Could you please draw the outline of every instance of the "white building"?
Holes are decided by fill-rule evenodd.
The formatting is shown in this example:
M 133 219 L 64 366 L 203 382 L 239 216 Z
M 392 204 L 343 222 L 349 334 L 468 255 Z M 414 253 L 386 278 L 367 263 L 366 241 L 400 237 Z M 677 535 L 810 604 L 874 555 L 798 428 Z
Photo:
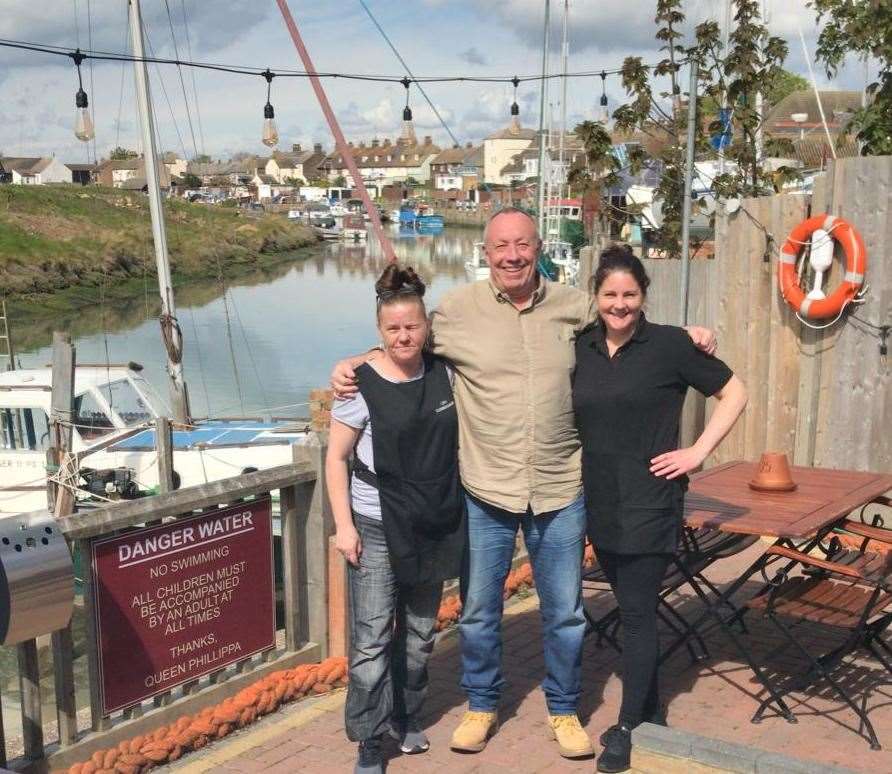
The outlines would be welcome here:
M 502 170 L 511 163 L 512 159 L 531 145 L 536 136 L 536 132 L 531 129 L 510 126 L 486 137 L 483 144 L 483 182 L 489 184 L 497 184 L 506 185 L 510 183 L 510 178 L 502 174 Z
M 63 163 L 55 157 L 0 157 L 0 182 L 24 185 L 39 185 L 51 183 L 72 183 L 72 171 Z

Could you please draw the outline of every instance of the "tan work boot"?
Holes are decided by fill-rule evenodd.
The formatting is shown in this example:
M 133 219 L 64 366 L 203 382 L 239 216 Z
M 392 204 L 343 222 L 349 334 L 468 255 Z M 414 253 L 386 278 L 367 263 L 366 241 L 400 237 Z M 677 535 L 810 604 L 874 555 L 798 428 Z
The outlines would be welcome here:
M 590 739 L 582 727 L 576 714 L 564 715 L 550 715 L 548 717 L 553 739 L 557 741 L 560 753 L 563 757 L 570 758 L 586 757 L 595 754 Z
M 498 730 L 498 720 L 496 712 L 474 711 L 465 711 L 461 722 L 452 735 L 450 745 L 451 749 L 466 752 L 481 752 L 485 747 L 488 740 Z

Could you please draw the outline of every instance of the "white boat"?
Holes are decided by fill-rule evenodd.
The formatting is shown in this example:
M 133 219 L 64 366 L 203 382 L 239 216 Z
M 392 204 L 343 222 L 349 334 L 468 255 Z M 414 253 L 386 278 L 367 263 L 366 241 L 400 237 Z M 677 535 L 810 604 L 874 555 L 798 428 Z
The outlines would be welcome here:
M 472 258 L 464 262 L 467 279 L 471 282 L 488 279 L 490 275 L 490 268 L 484 252 L 484 244 L 482 241 L 474 242 Z
M 141 366 L 134 364 L 82 366 L 75 368 L 72 452 L 77 455 L 79 474 L 78 500 L 130 498 L 158 486 L 159 476 L 154 424 L 158 417 L 170 414 L 152 387 L 140 374 Z M 51 367 L 1 372 L 0 382 L 0 514 L 18 513 L 46 508 L 46 451 L 49 445 L 49 419 L 51 408 Z M 240 474 L 249 469 L 262 469 L 292 462 L 291 445 L 307 438 L 306 428 L 296 420 L 268 421 L 239 419 L 204 420 L 191 427 L 173 431 L 173 466 L 184 488 Z
M 365 225 L 364 219 L 358 214 L 352 213 L 343 217 L 341 232 L 341 237 L 348 241 L 364 241 L 368 235 Z
M 342 217 L 349 212 L 347 208 L 339 201 L 332 204 L 330 208 L 330 214 L 335 217 Z
M 579 273 L 579 260 L 573 256 L 572 244 L 563 240 L 546 240 L 543 244 L 542 253 L 550 259 L 557 269 L 558 275 L 555 280 L 571 286 L 577 286 Z

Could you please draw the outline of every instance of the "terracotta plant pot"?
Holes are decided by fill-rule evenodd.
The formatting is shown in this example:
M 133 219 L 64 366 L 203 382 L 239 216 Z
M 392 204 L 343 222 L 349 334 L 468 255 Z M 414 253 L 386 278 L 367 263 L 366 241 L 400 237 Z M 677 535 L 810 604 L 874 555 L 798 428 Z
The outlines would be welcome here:
M 789 463 L 785 453 L 777 452 L 766 452 L 761 455 L 758 471 L 754 479 L 748 483 L 751 488 L 758 491 L 775 492 L 786 492 L 795 490 L 798 486 L 792 479 Z

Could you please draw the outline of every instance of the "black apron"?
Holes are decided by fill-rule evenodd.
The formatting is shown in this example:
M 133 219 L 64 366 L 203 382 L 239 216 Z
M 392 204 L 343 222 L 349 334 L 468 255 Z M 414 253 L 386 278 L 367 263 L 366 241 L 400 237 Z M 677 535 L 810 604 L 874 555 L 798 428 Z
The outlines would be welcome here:
M 409 585 L 437 582 L 459 576 L 466 543 L 466 508 L 461 489 L 457 462 L 458 434 L 457 415 L 447 370 L 442 360 L 425 354 L 423 378 L 397 384 L 383 378 L 367 363 L 356 368 L 359 390 L 368 405 L 372 430 L 372 445 L 375 473 L 355 457 L 354 473 L 361 480 L 377 488 L 381 504 L 382 522 L 393 572 L 399 582 Z

